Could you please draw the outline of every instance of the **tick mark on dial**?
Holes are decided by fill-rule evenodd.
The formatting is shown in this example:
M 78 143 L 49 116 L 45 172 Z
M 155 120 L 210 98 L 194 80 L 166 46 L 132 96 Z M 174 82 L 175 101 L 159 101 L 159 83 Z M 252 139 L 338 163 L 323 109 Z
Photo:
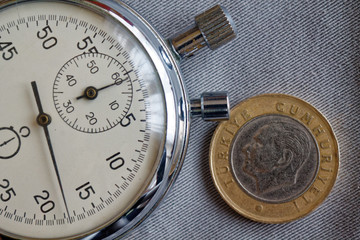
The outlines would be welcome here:
M 77 117 L 72 126 L 74 127 L 78 120 L 78 119 Z
M 110 126 L 111 128 L 112 126 L 112 125 L 109 119 L 108 118 L 106 119 Z
M 113 60 L 112 58 L 107 67 L 109 68 L 111 65 L 113 61 Z

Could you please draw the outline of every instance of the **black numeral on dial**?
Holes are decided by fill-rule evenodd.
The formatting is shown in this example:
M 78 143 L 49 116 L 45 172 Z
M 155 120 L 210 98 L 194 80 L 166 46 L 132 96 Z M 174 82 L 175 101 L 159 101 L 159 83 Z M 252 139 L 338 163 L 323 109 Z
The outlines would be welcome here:
M 98 51 L 96 47 L 95 46 L 91 47 L 88 47 L 94 44 L 93 43 L 93 42 L 90 36 L 87 37 L 82 40 L 82 41 L 77 43 L 77 48 L 80 50 L 86 50 L 87 48 L 87 52 L 90 53 L 98 53 Z M 86 53 L 85 51 L 84 53 Z
M 131 123 L 132 121 L 136 121 L 136 119 L 134 115 L 132 114 L 134 113 L 130 113 L 130 114 L 126 116 L 126 117 L 121 120 L 120 125 L 123 127 L 128 127 Z
M 0 52 L 3 52 L 2 57 L 4 60 L 8 61 L 12 59 L 15 55 L 16 54 L 17 56 L 18 52 L 17 49 L 14 47 L 12 42 L 0 42 Z
M 94 189 L 91 185 L 90 182 L 88 182 L 84 184 L 77 188 L 76 189 L 77 192 L 79 192 L 79 196 L 82 200 L 86 200 L 87 199 L 93 194 L 95 194 L 95 190 Z
M 90 70 L 91 75 L 92 74 L 96 74 L 99 70 L 99 67 L 95 66 L 97 65 L 95 61 L 96 60 L 93 60 L 87 64 L 87 66 Z
M 96 117 L 95 116 L 94 112 L 90 112 L 90 113 L 85 115 L 86 119 L 88 120 L 90 125 L 95 125 L 98 121 Z
M 66 80 L 68 84 L 68 86 L 72 87 L 76 85 L 77 84 L 77 80 L 73 77 L 75 76 L 70 75 L 66 75 L 67 80 L 66 78 Z
M 43 30 L 37 32 L 37 35 L 38 39 L 43 40 L 44 40 L 42 44 L 43 48 L 47 50 L 52 48 L 53 47 L 57 45 L 57 38 L 53 37 L 48 37 L 49 34 L 53 32 L 50 26 L 46 26 L 46 27 L 42 29 Z
M 55 204 L 54 201 L 50 200 L 49 201 L 50 196 L 49 192 L 45 190 L 42 191 L 43 194 L 41 195 L 35 195 L 34 198 L 37 204 L 40 205 L 40 209 L 45 215 L 45 213 L 49 213 L 51 211 L 55 208 Z
M 112 170 L 116 170 L 122 167 L 123 165 L 124 167 L 125 162 L 124 157 L 123 159 L 120 155 L 119 157 L 120 153 L 120 152 L 117 153 L 110 157 L 105 160 L 108 162 L 109 162 L 109 166 Z
M 120 105 L 118 104 L 116 100 L 114 101 L 109 104 L 111 110 L 115 111 L 115 110 L 119 109 Z
M 9 201 L 12 197 L 16 196 L 16 194 L 13 188 L 10 187 L 10 183 L 9 180 L 5 179 L 3 179 L 3 184 L 0 184 L 0 188 L 4 189 L 0 191 L 0 192 L 4 191 L 4 192 L 0 194 L 0 197 L 1 201 L 5 202 Z
M 71 113 L 75 110 L 74 106 L 72 104 L 71 100 L 68 101 L 64 103 L 63 102 L 63 107 L 65 107 L 66 111 L 66 112 L 70 114 Z

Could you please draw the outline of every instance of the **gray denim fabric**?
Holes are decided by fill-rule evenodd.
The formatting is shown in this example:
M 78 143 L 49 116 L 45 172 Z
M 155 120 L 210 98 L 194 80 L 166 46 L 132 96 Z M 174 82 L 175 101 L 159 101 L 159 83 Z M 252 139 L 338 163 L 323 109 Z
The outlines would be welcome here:
M 331 124 L 337 136 L 341 152 L 341 165 L 337 181 L 330 195 L 317 210 L 304 218 L 287 224 L 275 225 L 256 223 L 239 216 L 221 199 L 213 185 L 208 166 L 208 155 L 210 139 L 217 124 L 193 120 L 192 125 L 188 153 L 182 170 L 177 181 L 163 203 L 146 221 L 128 235 L 125 239 L 327 239 L 360 239 L 360 72 L 360 1 L 325 1 L 313 0 L 309 1 L 229 0 L 190 0 L 180 1 L 158 0 L 128 0 L 124 1 L 152 23 L 164 37 L 169 37 L 193 22 L 193 16 L 218 3 L 226 6 L 233 17 L 238 29 L 238 39 L 213 53 L 208 50 L 181 64 L 183 73 L 190 97 L 198 97 L 202 91 L 229 90 L 232 106 L 249 97 L 264 93 L 284 93 L 298 97 L 310 103 L 325 115 Z

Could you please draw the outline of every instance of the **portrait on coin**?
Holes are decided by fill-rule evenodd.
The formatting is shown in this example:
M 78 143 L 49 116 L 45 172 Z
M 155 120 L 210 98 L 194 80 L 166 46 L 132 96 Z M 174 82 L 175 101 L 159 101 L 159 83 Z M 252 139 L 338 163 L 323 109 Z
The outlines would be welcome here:
M 310 153 L 309 139 L 303 132 L 291 124 L 287 124 L 276 122 L 274 123 L 268 123 L 257 130 L 252 137 L 251 142 L 245 145 L 242 150 L 245 157 L 245 160 L 243 164 L 243 171 L 250 176 L 256 181 L 256 190 L 259 192 L 264 192 L 273 191 L 288 185 L 296 184 L 299 171 L 304 163 L 308 160 Z
M 260 199 L 271 202 L 279 202 L 286 201 L 293 199 L 307 189 L 313 181 L 317 171 L 319 155 L 314 139 L 309 131 L 305 128 L 303 124 L 289 117 L 278 115 L 266 115 L 254 119 L 245 124 L 238 132 L 232 144 L 231 157 L 232 170 L 237 181 L 248 193 Z

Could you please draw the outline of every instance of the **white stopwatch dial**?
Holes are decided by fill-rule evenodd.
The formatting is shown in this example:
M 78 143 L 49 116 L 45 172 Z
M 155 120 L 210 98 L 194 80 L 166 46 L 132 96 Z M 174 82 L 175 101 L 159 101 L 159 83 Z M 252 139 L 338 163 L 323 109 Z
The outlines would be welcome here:
M 188 141 L 190 117 L 200 116 L 205 120 L 223 120 L 229 118 L 229 101 L 225 92 L 203 93 L 200 99 L 188 99 L 178 65 L 180 59 L 189 57 L 205 46 L 215 49 L 228 42 L 236 36 L 234 25 L 225 8 L 218 5 L 195 17 L 196 26 L 166 41 L 137 13 L 117 0 L 2 0 L 0 4 L 0 240 L 4 236 L 16 239 L 114 239 L 122 236 L 142 222 L 159 204 L 176 178 L 183 163 Z
M 0 233 L 14 238 L 33 239 L 63 239 L 84 237 L 108 226 L 130 209 L 150 183 L 163 153 L 167 123 L 165 97 L 158 71 L 144 46 L 128 29 L 132 24 L 125 21 L 122 26 L 111 14 L 106 15 L 90 6 L 92 1 L 3 1 L 0 5 L 0 227 Z

